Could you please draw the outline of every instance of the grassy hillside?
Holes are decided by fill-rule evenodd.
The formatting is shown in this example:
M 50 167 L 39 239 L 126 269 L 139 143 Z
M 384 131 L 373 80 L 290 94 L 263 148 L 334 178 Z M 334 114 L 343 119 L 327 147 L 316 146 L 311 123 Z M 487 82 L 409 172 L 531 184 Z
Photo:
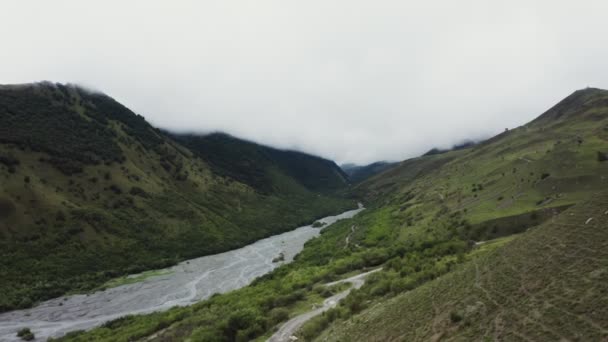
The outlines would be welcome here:
M 474 254 L 485 265 L 487 287 L 494 287 L 496 295 L 505 292 L 502 305 L 510 304 L 513 310 L 519 305 L 517 300 L 528 300 L 517 297 L 525 288 L 503 288 L 503 286 L 519 286 L 505 280 L 537 276 L 530 281 L 544 284 L 543 276 L 549 281 L 568 282 L 566 274 L 554 268 L 570 263 L 578 265 L 577 255 L 601 261 L 604 257 L 598 248 L 567 240 L 549 253 L 535 245 L 554 238 L 561 239 L 559 225 L 551 226 L 552 221 L 569 222 L 570 239 L 576 239 L 577 230 L 583 228 L 586 219 L 595 215 L 597 221 L 598 212 L 583 219 L 585 210 L 599 211 L 604 202 L 594 202 L 564 211 L 573 206 L 597 197 L 597 190 L 606 189 L 608 165 L 602 157 L 608 149 L 608 92 L 592 88 L 576 92 L 529 124 L 503 133 L 470 149 L 430 155 L 405 161 L 395 168 L 376 176 L 357 186 L 356 191 L 374 204 L 373 223 L 361 238 L 366 243 L 393 241 L 394 246 L 416 243 L 428 244 L 442 241 L 465 241 L 469 247 L 465 259 Z M 489 304 L 481 302 L 477 308 L 474 301 L 463 306 L 453 305 L 463 293 L 453 291 L 474 288 L 475 282 L 471 280 L 472 264 L 463 267 L 469 271 L 450 272 L 432 284 L 444 284 L 439 288 L 430 285 L 414 290 L 410 296 L 406 290 L 399 304 L 392 304 L 384 311 L 385 301 L 399 293 L 400 282 L 411 276 L 411 269 L 404 272 L 404 265 L 413 262 L 403 257 L 383 274 L 390 290 L 383 297 L 373 296 L 373 283 L 361 289 L 361 298 L 368 300 L 366 307 L 372 307 L 361 315 L 338 315 L 339 319 L 320 319 L 303 328 L 303 337 L 317 338 L 320 328 L 331 326 L 322 337 L 335 336 L 336 340 L 437 340 L 448 335 L 456 328 L 466 330 L 469 325 L 476 329 L 499 330 L 515 316 L 498 316 L 495 321 L 479 321 L 477 315 L 466 322 L 464 318 L 470 310 L 482 310 L 477 313 L 480 316 L 488 314 Z M 516 255 L 520 263 L 528 261 L 527 268 L 503 266 L 492 256 L 471 249 L 474 241 L 485 241 L 531 230 L 506 247 L 504 253 Z M 589 278 L 586 285 L 579 282 L 586 273 L 578 274 L 579 278 L 570 287 L 555 287 L 553 295 L 586 297 L 591 288 L 597 288 L 600 280 Z M 472 328 L 462 335 L 454 334 L 456 340 L 526 339 L 515 335 L 499 338 Z M 597 336 L 605 331 L 606 321 L 601 322 L 594 333 L 581 330 L 581 336 Z M 499 243 L 483 245 L 485 252 L 494 248 L 502 252 L 502 246 L 509 238 L 498 239 Z M 573 337 L 583 326 L 577 323 L 562 327 Z M 577 303 L 563 302 L 561 309 L 578 313 Z M 547 336 L 531 335 L 531 340 L 552 340 Z M 569 276 L 577 277 L 575 265 L 568 270 Z M 532 330 L 539 328 L 524 318 L 522 324 L 529 324 Z M 516 259 L 505 261 L 503 264 L 516 263 Z M 601 268 L 604 266 L 592 263 L 588 266 Z M 429 280 L 441 275 L 436 273 L 426 279 Z M 375 323 L 366 325 L 361 323 L 372 320 Z M 545 268 L 550 271 L 533 274 Z M 334 321 L 338 322 L 335 328 L 329 324 Z M 560 261 L 554 264 L 547 257 Z M 543 229 L 533 228 L 544 223 Z M 409 286 L 404 289 L 413 290 L 416 286 Z M 445 319 L 453 322 L 445 326 Z M 469 279 L 459 279 L 467 274 Z
M 602 156 L 608 149 L 608 91 L 589 89 L 572 94 L 577 101 L 566 101 L 574 106 L 559 110 L 569 114 L 548 120 L 539 120 L 501 134 L 471 148 L 424 156 L 406 161 L 357 185 L 354 190 L 370 208 L 354 218 L 329 227 L 320 237 L 309 242 L 294 263 L 280 268 L 259 280 L 252 286 L 213 298 L 188 308 L 180 308 L 152 315 L 128 317 L 87 333 L 73 334 L 65 339 L 79 341 L 102 340 L 126 341 L 153 335 L 153 340 L 178 340 L 229 341 L 264 340 L 284 321 L 321 301 L 322 284 L 382 265 L 383 271 L 372 274 L 361 289 L 354 291 L 337 307 L 305 324 L 298 334 L 301 340 L 312 340 L 324 334 L 321 340 L 335 332 L 344 341 L 387 338 L 400 339 L 400 323 L 417 332 L 400 318 L 404 311 L 427 312 L 436 306 L 450 309 L 429 312 L 454 322 L 448 329 L 465 325 L 468 306 L 449 305 L 460 298 L 446 287 L 442 288 L 447 294 L 425 291 L 444 279 L 453 279 L 471 270 L 471 260 L 484 261 L 487 282 L 495 282 L 494 286 L 513 286 L 491 270 L 506 268 L 492 262 L 500 249 L 527 244 L 530 236 L 538 242 L 551 239 L 554 228 L 534 228 L 540 225 L 548 227 L 553 220 L 565 220 L 572 212 L 577 221 L 567 228 L 582 229 L 580 208 L 597 208 L 600 204 L 574 206 L 588 200 L 605 187 L 608 164 Z M 583 255 L 596 258 L 593 268 L 605 260 L 598 248 L 603 239 L 598 239 L 586 250 L 579 244 L 565 243 L 554 248 L 572 247 L 572 253 L 564 253 L 566 258 Z M 545 258 L 534 253 L 545 250 L 535 245 L 526 253 L 521 252 L 522 267 L 528 264 L 531 273 L 544 267 L 559 277 L 564 277 L 555 269 L 535 262 L 545 262 Z M 555 288 L 555 295 L 586 297 L 587 289 L 601 291 L 600 285 L 574 285 L 573 289 Z M 382 307 L 410 293 L 423 293 L 412 308 L 396 304 L 390 307 L 402 310 L 383 312 Z M 461 340 L 479 339 L 484 336 L 471 329 Z M 475 283 L 451 282 L 455 288 L 474 287 Z M 509 268 L 513 279 L 519 279 L 519 270 Z M 412 321 L 424 320 L 427 316 L 411 316 Z M 390 315 L 385 328 L 382 324 L 384 314 Z M 575 334 L 578 326 L 563 327 Z M 375 325 L 364 325 L 369 316 Z M 446 302 L 434 303 L 434 295 Z M 387 336 L 376 330 L 387 328 Z M 570 306 L 568 312 L 576 312 L 576 306 Z M 433 319 L 420 326 L 433 325 Z M 420 334 L 422 340 L 434 337 Z M 576 272 L 576 266 L 567 271 Z
M 36 302 L 71 291 L 87 290 L 120 275 L 166 266 L 183 259 L 228 250 L 353 206 L 353 202 L 331 196 L 327 190 L 340 190 L 348 183 L 333 162 L 300 153 L 278 151 L 232 138 L 213 143 L 208 142 L 211 138 L 190 137 L 204 141 L 191 149 L 149 125 L 142 117 L 105 95 L 86 91 L 76 87 L 43 83 L 38 85 L 0 86 L 0 279 L 0 311 L 29 306 Z M 251 182 L 241 176 L 249 171 L 264 182 Z M 282 156 L 262 161 L 258 156 L 268 153 Z M 298 174 L 289 168 L 298 168 Z
M 440 236 L 445 229 L 428 225 L 429 213 L 438 217 L 446 215 L 461 215 L 464 221 L 460 227 L 455 227 L 459 233 L 466 233 L 470 239 L 481 240 L 522 230 L 529 226 L 538 224 L 548 211 L 556 213 L 575 203 L 588 198 L 593 191 L 606 185 L 608 165 L 603 157 L 608 150 L 608 91 L 588 89 L 578 91 L 531 123 L 503 133 L 472 148 L 408 160 L 393 168 L 358 185 L 355 191 L 378 205 L 392 208 L 406 227 L 422 227 Z M 515 220 L 520 223 L 510 231 L 501 231 L 501 220 Z M 402 229 L 402 237 L 406 239 L 417 229 Z M 557 109 L 570 113 L 548 120 Z M 575 106 L 565 108 L 564 103 Z M 527 214 L 527 225 L 524 219 Z
M 479 257 L 474 257 L 460 268 L 421 287 L 384 302 L 379 302 L 351 320 L 341 322 L 330 328 L 318 339 L 325 341 L 507 341 L 601 341 L 608 338 L 608 231 L 608 193 L 592 195 L 590 200 L 573 207 L 546 223 Z
M 351 181 L 355 183 L 361 182 L 365 180 L 394 166 L 397 163 L 388 162 L 384 162 L 383 161 L 361 166 L 351 164 L 347 164 L 340 166 L 348 176 Z

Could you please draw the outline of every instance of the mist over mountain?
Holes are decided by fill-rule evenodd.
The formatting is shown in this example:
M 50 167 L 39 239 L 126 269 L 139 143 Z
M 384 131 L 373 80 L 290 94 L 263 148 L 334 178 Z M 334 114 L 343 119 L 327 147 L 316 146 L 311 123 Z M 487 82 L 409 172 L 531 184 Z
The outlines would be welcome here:
M 40 4 L 10 2 L 0 14 L 0 33 L 4 46 L 0 83 L 19 83 L 39 81 L 76 82 L 111 95 L 157 127 L 183 133 L 206 133 L 219 131 L 281 149 L 294 149 L 344 163 L 352 162 L 363 165 L 380 160 L 401 160 L 421 155 L 434 147 L 447 148 L 464 140 L 488 137 L 533 119 L 549 103 L 555 103 L 571 90 L 590 86 L 608 88 L 608 72 L 604 66 L 608 48 L 602 43 L 608 25 L 603 17 L 608 5 L 602 0 L 564 1 L 518 1 L 507 3 L 467 0 L 455 4 L 384 0 L 375 3 L 354 0 L 290 2 L 272 0 L 256 5 L 241 1 L 222 3 L 187 1 L 177 6 L 171 3 L 127 3 L 111 0 L 95 5 L 71 0 L 62 0 Z
M 342 209 L 354 207 L 355 203 L 334 193 L 348 187 L 349 179 L 334 162 L 304 153 L 278 150 L 221 134 L 198 136 L 169 135 L 151 125 L 143 118 L 107 95 L 75 86 L 47 83 L 0 86 L 0 239 L 3 281 L 1 286 L 0 311 L 32 306 L 37 302 L 75 290 L 86 291 L 120 275 L 169 266 L 184 259 L 225 251 L 312 221 Z
M 109 342 L 148 341 L 152 342 L 503 341 L 523 342 L 608 341 L 608 43 L 607 0 L 475 0 L 422 2 L 410 0 L 118 1 L 49 1 L 4 1 L 0 16 L 0 341 Z

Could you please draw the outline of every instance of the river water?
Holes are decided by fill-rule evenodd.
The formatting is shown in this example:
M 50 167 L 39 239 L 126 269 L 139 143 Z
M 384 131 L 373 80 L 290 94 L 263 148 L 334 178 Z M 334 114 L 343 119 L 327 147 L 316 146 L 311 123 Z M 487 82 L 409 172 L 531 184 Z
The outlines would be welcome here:
M 86 295 L 76 295 L 61 297 L 44 302 L 34 308 L 9 312 L 0 314 L 0 341 L 21 341 L 15 334 L 20 328 L 29 327 L 35 335 L 37 340 L 45 340 L 49 337 L 59 337 L 70 331 L 90 329 L 108 321 L 130 314 L 141 314 L 165 310 L 175 306 L 185 306 L 209 297 L 215 293 L 223 293 L 246 286 L 255 278 L 267 273 L 282 264 L 271 262 L 282 252 L 286 263 L 292 261 L 295 255 L 301 251 L 305 242 L 320 234 L 320 229 L 309 226 L 304 226 L 291 231 L 264 239 L 236 250 L 189 260 L 164 270 L 166 274 L 154 276 L 137 283 L 120 286 Z M 318 220 L 329 225 L 341 219 L 351 218 L 363 209 L 360 204 L 360 209 L 348 211 L 336 216 L 331 216 Z

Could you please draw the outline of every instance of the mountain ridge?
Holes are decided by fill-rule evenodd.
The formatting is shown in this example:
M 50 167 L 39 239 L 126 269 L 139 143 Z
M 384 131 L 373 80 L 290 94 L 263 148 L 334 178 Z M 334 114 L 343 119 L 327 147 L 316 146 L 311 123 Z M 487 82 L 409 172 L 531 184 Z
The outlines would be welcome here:
M 596 195 L 607 186 L 608 163 L 596 153 L 608 150 L 608 106 L 602 103 L 603 94 L 594 94 L 592 106 L 575 104 L 567 110 L 577 115 L 561 116 L 541 124 L 528 123 L 500 134 L 473 147 L 409 159 L 352 186 L 352 193 L 366 203 L 367 209 L 351 219 L 336 223 L 308 243 L 293 263 L 281 267 L 245 288 L 198 303 L 193 306 L 145 316 L 134 316 L 111 322 L 108 327 L 66 336 L 67 341 L 150 339 L 160 341 L 192 339 L 226 341 L 264 340 L 291 318 L 320 304 L 334 293 L 323 284 L 382 267 L 367 278 L 364 286 L 354 290 L 334 308 L 309 320 L 296 334 L 298 340 L 470 340 L 497 339 L 514 340 L 605 339 L 608 320 L 602 301 L 593 301 L 605 291 L 605 196 Z M 575 267 L 587 260 L 583 267 Z
M 69 292 L 90 290 L 111 278 L 152 268 L 162 268 L 188 258 L 225 251 L 356 206 L 355 202 L 338 193 L 347 187 L 347 182 L 333 162 L 305 154 L 278 153 L 281 158 L 268 159 L 257 170 L 264 184 L 242 182 L 223 171 L 237 168 L 241 155 L 226 159 L 224 169 L 210 167 L 213 155 L 207 159 L 151 125 L 147 121 L 107 95 L 61 84 L 39 83 L 0 87 L 0 251 L 3 262 L 0 266 L 0 277 L 6 280 L 0 284 L 0 311 L 28 307 L 37 302 Z M 247 148 L 249 156 L 267 153 L 267 147 L 235 139 L 236 145 Z M 293 158 L 298 162 L 304 173 L 286 172 Z M 251 157 L 252 167 L 259 166 L 260 158 Z M 202 144 L 202 150 L 214 150 L 207 144 Z

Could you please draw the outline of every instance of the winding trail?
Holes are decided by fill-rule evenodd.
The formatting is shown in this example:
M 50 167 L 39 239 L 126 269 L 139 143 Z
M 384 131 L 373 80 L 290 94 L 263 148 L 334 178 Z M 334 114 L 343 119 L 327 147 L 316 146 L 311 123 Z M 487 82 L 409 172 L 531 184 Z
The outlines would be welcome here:
M 350 232 L 345 239 L 345 247 L 343 248 L 347 248 L 348 247 L 350 243 L 350 239 L 351 237 L 355 232 L 355 225 L 353 225 L 352 227 L 351 225 L 351 230 Z
M 216 293 L 223 293 L 246 286 L 254 279 L 271 271 L 285 262 L 291 262 L 295 255 L 301 251 L 305 242 L 320 234 L 321 229 L 309 225 L 261 240 L 244 247 L 224 253 L 202 257 L 183 262 L 168 269 L 162 274 L 148 278 L 140 282 L 124 285 L 93 293 L 61 297 L 44 302 L 34 308 L 8 312 L 0 314 L 0 341 L 22 341 L 16 336 L 17 330 L 28 326 L 36 336 L 36 340 L 45 340 L 50 337 L 59 337 L 70 331 L 91 329 L 108 321 L 127 315 L 148 313 L 166 310 L 175 306 L 185 306 L 207 298 Z M 318 220 L 324 223 L 326 227 L 339 220 L 352 217 L 365 208 L 360 205 L 359 209 L 351 210 L 335 216 L 331 216 Z M 281 252 L 284 256 L 284 262 L 275 263 L 271 261 Z
M 333 308 L 353 290 L 361 287 L 365 282 L 365 277 L 373 273 L 380 271 L 383 268 L 379 268 L 371 271 L 367 272 L 345 279 L 325 284 L 325 286 L 331 286 L 343 283 L 350 283 L 353 285 L 348 289 L 324 300 L 323 304 L 321 307 L 295 317 L 286 322 L 280 329 L 267 340 L 267 342 L 289 342 L 293 340 L 292 337 L 302 325 L 312 318 L 321 314 L 329 309 Z

